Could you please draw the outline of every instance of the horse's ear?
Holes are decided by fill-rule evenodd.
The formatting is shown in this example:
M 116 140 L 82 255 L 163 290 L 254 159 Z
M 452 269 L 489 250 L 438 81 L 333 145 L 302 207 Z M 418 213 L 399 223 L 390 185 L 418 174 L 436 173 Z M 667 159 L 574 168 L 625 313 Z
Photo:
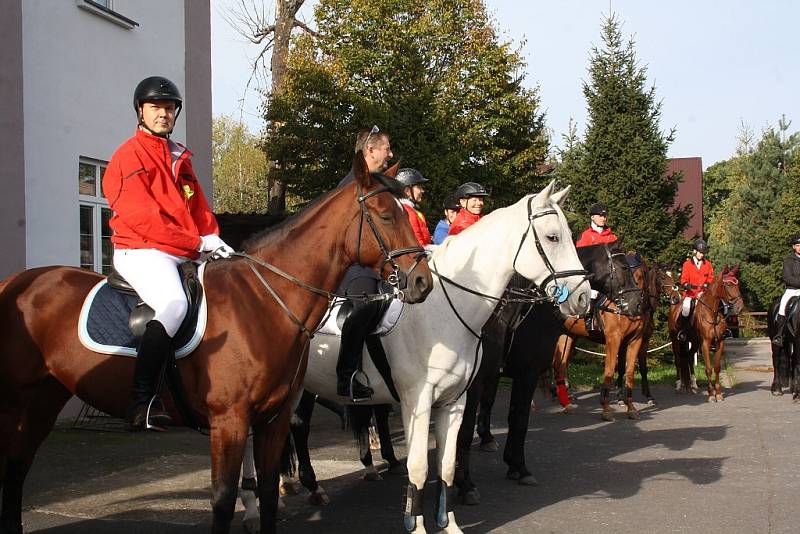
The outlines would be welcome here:
M 370 173 L 363 153 L 360 150 L 355 156 L 353 160 L 353 164 L 352 168 L 355 179 L 355 181 L 363 187 L 370 187 L 372 184 L 372 177 Z
M 738 263 L 732 268 L 732 273 L 733 271 L 734 275 L 738 277 L 738 275 L 740 271 L 740 264 Z
M 723 267 L 722 272 L 723 274 L 727 273 L 729 269 L 727 264 L 726 263 Z
M 395 178 L 400 167 L 400 160 L 383 172 L 384 175 L 390 177 Z
M 616 249 L 621 251 L 624 250 L 624 241 L 625 237 L 623 236 L 624 237 L 619 237 L 614 243 Z
M 563 202 L 567 197 L 571 187 L 570 185 L 558 192 L 552 194 L 551 197 L 552 202 L 561 206 Z

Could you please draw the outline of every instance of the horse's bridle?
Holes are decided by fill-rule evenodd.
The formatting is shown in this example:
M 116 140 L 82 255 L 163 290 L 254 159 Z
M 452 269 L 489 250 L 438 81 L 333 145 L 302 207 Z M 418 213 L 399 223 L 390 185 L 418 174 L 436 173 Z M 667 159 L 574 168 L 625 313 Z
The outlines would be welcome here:
M 392 268 L 392 273 L 385 279 L 395 290 L 399 297 L 402 298 L 402 290 L 407 287 L 407 278 L 427 255 L 421 246 L 400 248 L 390 251 L 375 224 L 373 219 L 366 206 L 366 201 L 375 195 L 385 192 L 391 192 L 390 188 L 385 185 L 362 195 L 361 185 L 357 183 L 358 200 L 361 212 L 359 223 L 356 258 L 356 263 L 360 263 L 361 235 L 365 218 L 373 234 L 384 257 L 380 271 L 388 262 Z M 394 260 L 399 256 L 416 253 L 415 261 L 408 272 L 403 272 Z
M 573 276 L 583 276 L 586 280 L 588 272 L 583 269 L 556 271 L 545 252 L 535 226 L 534 221 L 538 218 L 550 215 L 554 215 L 558 216 L 558 212 L 552 208 L 546 210 L 539 213 L 533 213 L 532 204 L 534 199 L 533 195 L 528 201 L 527 207 L 529 226 L 525 233 L 523 234 L 512 264 L 512 268 L 516 271 L 516 262 L 528 234 L 532 232 L 534 238 L 537 251 L 550 273 L 541 283 L 537 284 L 540 289 L 547 294 L 547 284 L 551 281 L 557 282 L 559 278 L 565 278 Z M 553 302 L 560 304 L 566 301 L 569 296 L 569 291 L 565 283 L 559 285 L 556 283 L 553 287 L 552 293 L 548 295 Z
M 642 314 L 627 311 L 628 305 L 625 296 L 626 293 L 637 292 L 643 294 L 642 290 L 636 284 L 630 269 L 624 270 L 630 274 L 631 287 L 626 287 L 624 280 L 618 284 L 621 288 L 615 291 L 615 281 L 618 277 L 617 273 L 617 269 L 614 263 L 614 257 L 621 256 L 625 259 L 627 265 L 627 259 L 623 252 L 614 252 L 613 254 L 606 243 L 604 248 L 610 268 L 610 276 L 609 284 L 612 301 L 617 305 L 618 310 L 611 309 L 607 310 L 620 315 L 633 316 L 638 316 Z

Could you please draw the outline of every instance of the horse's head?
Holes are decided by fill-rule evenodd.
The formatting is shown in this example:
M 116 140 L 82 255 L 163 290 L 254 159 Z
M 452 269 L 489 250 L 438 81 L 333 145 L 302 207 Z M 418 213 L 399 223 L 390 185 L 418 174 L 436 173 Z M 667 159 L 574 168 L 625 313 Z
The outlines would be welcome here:
M 726 265 L 723 269 L 719 279 L 720 283 L 717 295 L 721 300 L 729 309 L 732 314 L 738 315 L 744 310 L 744 302 L 741 295 L 738 277 L 739 271 L 739 264 L 730 268 Z
M 582 247 L 580 251 L 581 260 L 588 270 L 594 275 L 591 283 L 593 288 L 612 299 L 623 313 L 631 315 L 640 315 L 644 292 L 635 281 L 624 252 L 624 246 L 623 239 L 619 239 L 613 243 Z
M 681 297 L 678 291 L 674 277 L 674 267 L 672 264 L 656 262 L 654 266 L 654 274 L 653 278 L 655 294 L 665 296 L 668 300 L 670 305 L 674 305 L 681 302 Z
M 427 263 L 424 250 L 420 247 L 411 227 L 406 213 L 396 196 L 402 191 L 402 185 L 389 175 L 397 171 L 397 164 L 385 174 L 370 173 L 362 154 L 358 153 L 354 159 L 353 166 L 354 181 L 353 186 L 359 209 L 354 212 L 353 220 L 345 234 L 345 255 L 353 262 L 379 269 L 383 277 L 402 294 L 404 302 L 414 303 L 423 301 L 433 287 L 432 276 Z
M 520 219 L 520 228 L 525 228 L 513 265 L 515 270 L 544 290 L 559 306 L 560 311 L 566 315 L 580 315 L 587 312 L 590 302 L 590 288 L 586 280 L 586 274 L 576 253 L 567 221 L 560 206 L 568 194 L 569 188 L 553 193 L 554 182 L 551 183 L 536 195 L 528 195 L 514 206 L 519 209 Z

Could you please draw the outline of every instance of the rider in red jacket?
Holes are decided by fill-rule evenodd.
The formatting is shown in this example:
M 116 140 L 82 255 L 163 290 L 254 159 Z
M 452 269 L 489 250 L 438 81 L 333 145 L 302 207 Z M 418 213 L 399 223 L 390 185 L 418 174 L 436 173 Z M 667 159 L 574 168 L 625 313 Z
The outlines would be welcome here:
M 582 247 L 615 242 L 618 238 L 607 225 L 608 213 L 606 205 L 598 202 L 592 205 L 589 212 L 591 220 L 590 225 L 581 235 L 575 244 L 576 247 Z
M 449 228 L 448 235 L 457 235 L 471 225 L 480 220 L 488 193 L 483 186 L 475 182 L 466 182 L 457 188 L 455 195 L 459 200 L 461 207 Z
M 169 414 L 151 401 L 156 395 L 156 380 L 166 358 L 173 349 L 173 339 L 189 307 L 178 271 L 178 265 L 199 258 L 201 252 L 213 252 L 225 257 L 234 251 L 220 239 L 218 226 L 192 168 L 189 150 L 169 138 L 182 106 L 182 97 L 174 83 L 164 77 L 154 76 L 142 80 L 134 90 L 133 103 L 139 125 L 135 135 L 123 143 L 113 154 L 102 180 L 103 192 L 114 214 L 110 221 L 114 247 L 113 264 L 115 269 L 135 289 L 139 296 L 154 312 L 154 317 L 147 324 L 139 345 L 128 409 L 129 422 L 132 429 L 162 429 L 170 420 Z
M 404 186 L 405 198 L 401 199 L 401 202 L 408 215 L 410 224 L 419 243 L 424 247 L 433 243 L 431 237 L 424 214 L 418 208 L 425 192 L 425 187 L 424 183 L 429 182 L 418 170 L 410 168 L 404 168 L 399 170 L 396 176 L 397 181 Z
M 686 339 L 684 328 L 692 308 L 692 301 L 697 298 L 707 289 L 714 279 L 713 267 L 710 261 L 705 257 L 708 252 L 708 244 L 702 239 L 697 239 L 693 246 L 693 255 L 684 262 L 681 271 L 680 283 L 684 291 L 684 295 L 682 307 L 677 323 L 677 338 L 682 341 Z

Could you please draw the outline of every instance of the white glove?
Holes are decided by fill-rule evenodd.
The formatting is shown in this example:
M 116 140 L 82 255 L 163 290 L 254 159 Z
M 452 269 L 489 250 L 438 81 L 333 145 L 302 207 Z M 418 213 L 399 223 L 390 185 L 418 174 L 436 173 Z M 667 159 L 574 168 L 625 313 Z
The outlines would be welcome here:
M 208 234 L 210 235 L 201 236 L 201 243 L 199 252 L 211 253 L 212 254 L 224 258 L 230 257 L 230 254 L 235 251 L 228 245 L 216 234 Z

